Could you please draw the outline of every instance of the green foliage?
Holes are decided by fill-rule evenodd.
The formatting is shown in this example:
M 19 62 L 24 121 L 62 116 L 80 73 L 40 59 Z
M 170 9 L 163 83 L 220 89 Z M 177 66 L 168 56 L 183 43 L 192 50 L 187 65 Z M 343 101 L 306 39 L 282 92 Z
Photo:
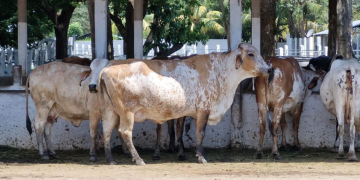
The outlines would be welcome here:
M 159 49 L 159 54 L 168 54 L 170 49 L 175 45 L 188 43 L 190 45 L 195 43 L 198 41 L 205 43 L 208 39 L 208 37 L 200 32 L 200 29 L 204 26 L 204 22 L 199 22 L 196 26 L 192 26 L 192 16 L 194 13 L 194 9 L 199 5 L 197 0 L 175 0 L 171 1 L 155 0 L 151 0 L 148 9 L 148 13 L 153 15 L 153 22 L 151 22 L 150 27 L 153 34 L 153 43 L 148 46 L 143 47 L 146 55 L 151 49 Z
M 0 8 L 0 46 L 8 46 L 17 47 L 18 26 L 17 25 L 17 6 L 16 1 L 10 0 L 2 0 Z M 46 15 L 35 7 L 28 3 L 27 17 L 28 37 L 28 42 L 30 46 L 36 42 L 48 36 L 52 31 L 53 26 L 51 22 L 47 19 Z
M 80 22 L 74 22 L 70 24 L 69 27 L 68 32 L 68 36 L 76 35 L 78 37 L 82 35 L 83 35 L 83 30 L 81 25 Z
M 80 24 L 83 33 L 81 34 L 86 34 L 91 33 L 90 26 L 90 22 L 89 15 L 86 3 L 79 3 L 74 12 L 73 13 L 72 18 L 71 16 L 70 24 L 75 23 L 75 22 Z

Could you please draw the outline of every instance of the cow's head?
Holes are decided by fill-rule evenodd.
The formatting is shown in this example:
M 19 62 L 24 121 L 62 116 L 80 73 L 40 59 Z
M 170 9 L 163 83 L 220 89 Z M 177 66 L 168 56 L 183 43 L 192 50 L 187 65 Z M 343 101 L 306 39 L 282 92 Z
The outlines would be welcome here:
M 273 69 L 267 64 L 266 63 L 256 48 L 250 44 L 244 43 L 240 43 L 238 47 L 239 51 L 240 51 L 236 58 L 235 67 L 237 69 L 241 68 L 245 71 L 249 73 L 254 77 L 262 75 L 272 74 L 273 73 Z
M 318 92 L 326 74 L 326 72 L 322 70 L 318 70 L 314 71 L 313 70 L 309 70 L 302 68 L 302 73 L 304 80 L 306 90 L 305 91 L 305 97 L 303 102 L 305 102 L 309 96 L 310 96 L 313 91 Z
M 102 69 L 107 65 L 109 61 L 106 59 L 94 59 L 91 64 L 90 67 L 92 71 L 92 76 L 91 80 L 89 84 L 89 89 L 91 93 L 95 93 L 97 92 L 97 88 L 99 76 Z

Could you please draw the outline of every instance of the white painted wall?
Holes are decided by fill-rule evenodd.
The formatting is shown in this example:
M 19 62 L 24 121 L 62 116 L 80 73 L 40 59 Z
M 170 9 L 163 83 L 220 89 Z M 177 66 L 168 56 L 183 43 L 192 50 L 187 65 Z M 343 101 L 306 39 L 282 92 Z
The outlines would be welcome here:
M 37 148 L 36 144 L 35 133 L 30 137 L 25 127 L 25 93 L 21 92 L 13 92 L 9 93 L 0 91 L 0 145 L 6 145 L 19 148 L 33 149 Z M 319 94 L 313 94 L 305 104 L 303 112 L 300 120 L 299 139 L 302 147 L 313 147 L 315 148 L 332 147 L 335 136 L 335 125 L 334 118 L 323 106 Z M 78 128 L 74 127 L 66 121 L 60 119 L 54 124 L 52 134 L 52 141 L 55 149 L 75 149 L 80 148 L 89 150 L 90 144 L 89 128 L 88 121 L 84 121 Z M 259 123 L 257 111 L 255 95 L 251 93 L 243 94 L 243 121 L 240 122 L 241 126 L 239 142 L 242 142 L 243 147 L 250 148 L 256 148 L 259 137 Z M 231 126 L 231 114 L 229 110 L 217 126 L 207 126 L 204 141 L 204 147 L 213 148 L 221 148 L 230 146 Z M 142 148 L 154 148 L 156 137 L 156 125 L 148 120 L 142 123 L 135 123 L 133 135 L 135 145 Z M 196 143 L 194 120 L 186 119 L 186 125 L 189 130 L 184 133 L 184 139 L 185 147 L 193 147 Z M 167 124 L 164 123 L 163 127 L 162 148 L 168 147 L 169 138 L 167 132 Z M 36 110 L 30 97 L 29 107 L 30 117 L 33 123 L 35 119 Z M 288 142 L 293 142 L 292 133 L 292 120 L 287 116 L 288 128 Z M 264 147 L 270 148 L 272 141 L 268 130 L 265 136 Z M 120 141 L 116 132 L 114 130 L 112 138 L 112 145 L 119 145 Z M 348 127 L 345 128 L 345 143 L 349 140 Z

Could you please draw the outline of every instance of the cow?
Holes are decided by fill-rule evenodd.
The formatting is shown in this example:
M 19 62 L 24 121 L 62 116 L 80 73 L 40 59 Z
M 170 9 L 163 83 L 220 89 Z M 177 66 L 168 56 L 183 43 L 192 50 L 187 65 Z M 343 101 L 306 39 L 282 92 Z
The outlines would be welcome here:
M 62 61 L 60 62 L 75 64 L 83 65 L 86 66 L 90 66 L 91 62 L 92 62 L 91 60 L 87 58 L 83 58 L 76 56 L 72 56 L 67 58 L 62 59 Z
M 145 165 L 144 161 L 139 156 L 132 142 L 132 131 L 134 122 L 141 122 L 146 119 L 150 119 L 156 123 L 162 123 L 168 120 L 186 116 L 195 117 L 197 143 L 196 147 L 197 149 L 196 155 L 199 163 L 207 163 L 202 144 L 204 136 L 206 125 L 215 125 L 220 121 L 225 113 L 231 107 L 237 86 L 243 79 L 271 73 L 271 68 L 265 62 L 256 48 L 249 44 L 241 43 L 236 49 L 229 53 L 213 53 L 206 55 L 198 55 L 185 60 L 164 61 L 160 60 L 145 61 L 141 60 L 126 60 L 127 64 L 116 64 L 116 62 L 99 62 L 98 66 L 91 64 L 91 68 L 93 72 L 92 82 L 89 86 L 90 91 L 94 92 L 98 91 L 101 95 L 103 103 L 105 107 L 113 108 L 116 114 L 102 112 L 102 117 L 104 128 L 104 147 L 108 148 L 105 144 L 109 143 L 106 134 L 117 123 L 108 120 L 108 117 L 119 115 L 121 120 L 117 129 L 123 138 L 136 164 L 139 165 Z M 105 152 L 110 152 L 109 148 Z M 97 74 L 100 78 L 96 79 Z
M 281 149 L 287 149 L 286 136 L 285 131 L 287 127 L 285 119 L 285 113 L 290 113 L 293 115 L 294 141 L 294 146 L 298 151 L 301 147 L 298 138 L 298 131 L 301 114 L 304 102 L 311 93 L 311 91 L 317 84 L 321 82 L 324 73 L 320 71 L 315 72 L 310 70 L 301 69 L 296 59 L 292 58 L 287 58 L 283 59 L 276 57 L 272 57 L 267 61 L 274 69 L 274 76 L 272 82 L 269 83 L 268 77 L 260 76 L 256 78 L 255 82 L 256 98 L 260 123 L 260 137 L 258 147 L 256 152 L 254 158 L 259 159 L 263 156 L 262 147 L 265 132 L 266 120 L 267 119 L 270 132 L 273 138 L 272 156 L 276 159 L 280 159 L 281 157 L 278 151 L 277 142 L 277 129 L 280 122 L 282 133 Z M 268 111 L 273 111 L 274 115 L 272 121 Z
M 34 124 L 39 152 L 42 159 L 59 158 L 59 157 L 51 146 L 51 130 L 53 123 L 57 121 L 57 117 L 67 120 L 77 127 L 84 119 L 89 119 L 91 140 L 90 155 L 90 161 L 97 161 L 95 146 L 97 131 L 98 121 L 100 117 L 100 110 L 97 95 L 93 94 L 88 91 L 89 78 L 82 82 L 86 86 L 79 86 L 79 81 L 81 84 L 81 77 L 84 72 L 89 72 L 90 68 L 87 66 L 58 62 L 53 62 L 38 67 L 29 74 L 26 83 L 26 119 L 27 129 L 30 135 L 32 134 L 31 122 L 28 113 L 28 86 L 30 86 L 30 94 L 36 107 L 36 118 Z M 47 150 L 44 150 L 43 143 L 43 139 L 44 133 Z
M 358 82 L 360 82 L 360 66 L 359 62 L 355 59 L 348 60 L 334 60 L 331 66 L 330 70 L 325 77 L 323 82 L 320 88 L 320 93 L 321 99 L 326 109 L 335 116 L 336 116 L 338 125 L 337 130 L 339 134 L 340 138 L 338 152 L 338 158 L 344 158 L 343 138 L 344 132 L 344 121 L 346 124 L 350 124 L 350 144 L 348 156 L 348 161 L 358 161 L 355 152 L 354 142 L 355 138 L 355 131 L 359 133 L 360 123 L 359 117 L 360 115 L 360 102 L 355 98 L 360 95 L 360 91 L 359 87 Z
M 335 54 L 333 58 L 326 56 L 323 55 L 315 58 L 310 59 L 309 63 L 308 64 L 304 69 L 316 71 L 323 70 L 321 71 L 325 71 L 325 73 L 329 72 L 332 62 L 337 59 L 343 59 L 343 56 L 339 54 Z M 337 148 L 336 143 L 338 139 L 338 132 L 337 130 L 338 126 L 338 122 L 336 119 L 336 134 L 334 144 L 333 146 L 335 151 L 337 151 L 338 147 Z

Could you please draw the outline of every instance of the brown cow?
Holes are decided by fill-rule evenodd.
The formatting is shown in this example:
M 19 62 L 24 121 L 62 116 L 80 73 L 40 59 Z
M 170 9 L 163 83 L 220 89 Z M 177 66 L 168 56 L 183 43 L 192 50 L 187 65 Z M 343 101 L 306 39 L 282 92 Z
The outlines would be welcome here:
M 91 60 L 87 58 L 83 58 L 76 56 L 72 56 L 67 58 L 62 59 L 61 63 L 62 62 L 66 63 L 77 64 L 86 66 L 90 66 L 91 62 Z
M 115 64 L 118 62 L 99 62 L 104 66 L 96 66 L 92 64 L 93 78 L 99 73 L 99 79 L 93 79 L 89 89 L 94 92 L 97 86 L 96 84 L 100 79 L 100 89 L 99 94 L 105 106 L 114 110 L 117 114 L 103 112 L 102 116 L 104 128 L 104 144 L 105 148 L 109 148 L 109 146 L 105 145 L 109 143 L 110 137 L 107 136 L 117 123 L 107 119 L 110 117 L 119 115 L 121 119 L 117 129 L 123 138 L 136 164 L 141 165 L 145 164 L 138 154 L 132 142 L 132 130 L 135 121 L 140 122 L 146 119 L 150 119 L 156 123 L 162 123 L 171 119 L 187 116 L 195 117 L 197 144 L 197 155 L 199 163 L 207 163 L 202 145 L 205 129 L 207 124 L 214 125 L 218 123 L 232 104 L 236 88 L 241 81 L 246 78 L 267 74 L 270 68 L 265 62 L 258 52 L 256 48 L 249 44 L 240 44 L 238 48 L 229 53 L 214 53 L 207 55 L 200 55 L 185 60 L 177 61 L 167 61 L 155 60 L 151 61 L 131 60 L 126 60 L 127 64 Z M 110 148 L 105 151 L 110 153 Z
M 256 92 L 256 99 L 258 106 L 258 110 L 260 122 L 260 135 L 259 144 L 256 152 L 254 158 L 262 158 L 262 147 L 265 131 L 266 119 L 267 119 L 270 131 L 273 137 L 273 141 L 272 154 L 275 159 L 280 159 L 280 154 L 278 153 L 277 142 L 277 131 L 279 122 L 280 122 L 282 133 L 282 140 L 281 147 L 286 148 L 287 145 L 286 140 L 286 135 L 285 131 L 287 127 L 285 119 L 285 113 L 289 113 L 293 114 L 294 120 L 293 119 L 294 137 L 294 144 L 297 149 L 301 148 L 298 138 L 298 131 L 300 119 L 304 101 L 308 98 L 311 93 L 311 91 L 318 83 L 320 84 L 323 78 L 324 73 L 316 72 L 309 70 L 301 69 L 296 59 L 292 58 L 280 59 L 282 58 L 273 57 L 267 61 L 274 69 L 274 76 L 271 83 L 268 82 L 268 77 L 260 76 L 256 78 L 255 86 Z M 272 122 L 268 111 L 274 112 L 274 117 Z

